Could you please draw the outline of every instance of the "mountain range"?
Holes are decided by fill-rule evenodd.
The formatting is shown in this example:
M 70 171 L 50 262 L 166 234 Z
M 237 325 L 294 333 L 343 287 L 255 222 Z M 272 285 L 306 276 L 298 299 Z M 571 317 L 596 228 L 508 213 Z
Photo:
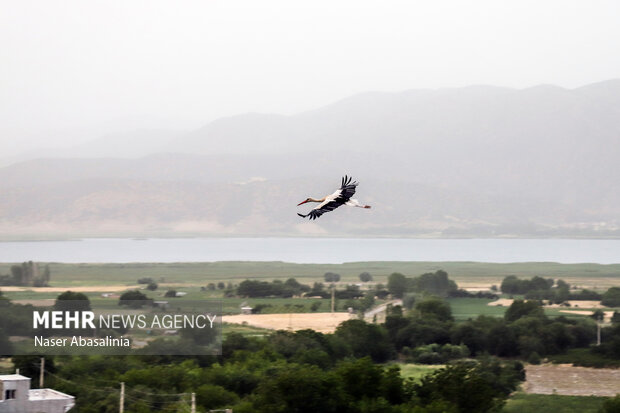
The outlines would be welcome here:
M 484 86 L 431 90 L 411 90 L 398 93 L 373 92 L 356 95 L 315 110 L 289 116 L 253 113 L 219 119 L 193 131 L 138 130 L 104 137 L 85 145 L 16 162 L 0 168 L 0 231 L 5 237 L 68 236 L 172 236 L 183 235 L 313 236 L 554 237 L 620 237 L 620 169 L 616 165 L 620 159 L 620 80 L 611 80 L 573 89 L 547 85 L 518 89 Z M 295 205 L 309 196 L 320 197 L 334 191 L 345 173 L 360 181 L 356 197 L 374 207 L 370 210 L 341 208 L 309 223 L 295 214 L 309 208 Z

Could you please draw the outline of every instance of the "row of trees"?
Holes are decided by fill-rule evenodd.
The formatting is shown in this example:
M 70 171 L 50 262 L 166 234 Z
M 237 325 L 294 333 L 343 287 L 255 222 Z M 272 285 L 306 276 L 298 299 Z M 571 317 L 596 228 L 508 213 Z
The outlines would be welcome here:
M 49 265 L 45 265 L 41 271 L 38 264 L 31 261 L 22 263 L 21 265 L 14 265 L 10 267 L 10 274 L 4 275 L 0 275 L 0 285 L 44 287 L 49 285 L 51 277 L 51 273 Z
M 525 294 L 531 291 L 538 290 L 549 290 L 554 286 L 555 282 L 553 278 L 545 279 L 536 275 L 530 279 L 520 279 L 513 275 L 505 277 L 501 284 L 500 289 L 504 294 Z M 558 283 L 562 283 L 567 286 L 561 279 Z
M 300 283 L 294 278 L 290 278 L 285 281 L 275 280 L 271 282 L 254 280 L 246 280 L 240 283 L 236 290 L 236 294 L 243 297 L 255 298 L 258 297 L 279 297 L 286 298 L 294 296 L 300 296 L 328 298 L 331 297 L 331 290 L 326 288 L 324 284 L 315 282 L 312 287 Z M 360 298 L 365 296 L 358 285 L 350 284 L 342 288 L 335 290 L 334 295 L 339 299 L 353 299 Z M 389 293 L 379 284 L 377 288 L 369 290 L 384 297 Z M 330 276 L 329 279 L 335 279 Z
M 535 359 L 541 356 L 561 353 L 571 348 L 588 347 L 596 338 L 596 323 L 591 319 L 572 320 L 562 317 L 551 319 L 545 316 L 542 306 L 538 301 L 515 300 L 507 310 L 503 319 L 494 317 L 482 316 L 459 323 L 455 323 L 452 317 L 449 304 L 438 298 L 429 298 L 416 304 L 413 311 L 407 316 L 397 313 L 387 316 L 385 326 L 396 351 L 412 354 L 413 350 L 431 344 L 450 344 L 456 346 L 465 345 L 472 356 L 490 354 L 505 357 L 518 357 Z
M 447 272 L 439 270 L 433 273 L 426 273 L 416 277 L 409 278 L 399 273 L 393 273 L 388 278 L 387 289 L 394 297 L 401 298 L 408 292 L 429 294 L 441 297 L 446 297 L 458 290 L 458 286 L 454 281 L 449 279 Z
M 513 275 L 504 278 L 500 287 L 502 292 L 506 294 L 522 294 L 526 299 L 541 300 L 547 300 L 559 304 L 568 300 L 600 300 L 603 305 L 610 307 L 620 307 L 620 287 L 611 287 L 605 293 L 601 294 L 595 291 L 584 289 L 577 291 L 571 291 L 571 285 L 560 279 L 556 281 L 536 276 L 530 279 L 520 279 Z
M 441 369 L 417 382 L 403 378 L 397 365 L 375 364 L 392 351 L 385 328 L 358 320 L 350 320 L 340 325 L 334 334 L 323 334 L 310 330 L 294 332 L 277 331 L 264 338 L 248 337 L 231 332 L 223 342 L 223 357 L 120 356 L 112 358 L 95 356 L 55 359 L 46 358 L 46 367 L 51 373 L 45 382 L 56 389 L 76 396 L 76 412 L 85 413 L 118 411 L 118 391 L 108 387 L 110 383 L 125 382 L 125 410 L 135 412 L 166 411 L 182 411 L 184 395 L 195 391 L 199 411 L 230 408 L 237 413 L 257 412 L 422 413 L 441 412 L 456 413 L 496 411 L 524 377 L 523 366 L 518 362 L 504 362 L 491 358 L 458 362 Z M 34 377 L 38 375 L 37 357 L 13 357 L 14 366 L 27 375 Z
M 254 280 L 246 280 L 241 282 L 237 288 L 237 295 L 245 297 L 280 297 L 287 298 L 312 291 L 308 285 L 301 284 L 293 278 L 290 278 L 285 281 L 275 280 L 271 282 Z

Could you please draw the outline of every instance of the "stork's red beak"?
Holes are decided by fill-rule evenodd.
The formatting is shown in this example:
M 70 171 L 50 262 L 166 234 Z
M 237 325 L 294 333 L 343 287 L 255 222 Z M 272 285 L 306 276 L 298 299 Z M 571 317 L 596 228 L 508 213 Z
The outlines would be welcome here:
M 296 206 L 299 206 L 309 201 L 307 200 L 305 200 L 303 201 Z

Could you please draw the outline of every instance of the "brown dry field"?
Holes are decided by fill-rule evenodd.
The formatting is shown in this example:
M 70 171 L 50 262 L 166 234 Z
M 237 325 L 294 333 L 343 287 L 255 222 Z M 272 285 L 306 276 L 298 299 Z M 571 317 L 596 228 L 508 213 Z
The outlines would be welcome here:
M 10 286 L 2 286 L 1 289 L 5 292 L 19 292 L 30 291 L 38 293 L 51 293 L 64 292 L 68 290 L 75 292 L 81 292 L 85 293 L 90 292 L 121 292 L 132 289 L 143 289 L 146 285 L 120 285 L 79 286 L 72 286 L 62 287 L 58 286 L 52 287 L 32 287 Z M 159 287 L 184 287 L 201 286 L 201 284 L 189 283 L 159 283 Z
M 546 364 L 544 365 L 528 365 L 526 368 L 526 381 L 523 386 L 526 393 L 541 394 L 551 394 L 581 396 L 587 396 L 591 395 L 598 396 L 613 397 L 620 392 L 620 369 L 601 369 L 581 367 L 575 367 L 569 364 L 554 365 Z
M 547 308 L 556 308 L 565 309 L 572 308 L 595 309 L 605 309 L 609 308 L 603 305 L 602 305 L 600 301 L 566 301 L 569 305 L 568 307 L 563 305 L 555 304 L 548 304 L 543 307 Z M 513 303 L 514 299 L 506 298 L 501 298 L 487 304 L 489 306 L 503 306 L 508 307 Z M 579 313 L 579 311 L 575 311 L 575 313 Z M 591 314 L 591 311 L 586 313 Z
M 513 299 L 501 298 L 489 303 L 486 305 L 491 306 L 501 306 L 508 307 L 512 304 L 514 300 Z
M 31 305 L 37 307 L 45 307 L 54 305 L 54 304 L 56 300 L 54 299 L 24 299 L 22 300 L 13 300 L 11 301 L 15 304 L 26 305 Z
M 294 330 L 311 329 L 323 333 L 330 333 L 334 332 L 337 326 L 344 321 L 351 319 L 350 313 L 285 313 L 283 314 L 263 314 L 241 315 L 223 316 L 222 321 L 226 323 L 245 324 L 260 328 L 273 329 L 287 329 Z
M 25 287 L 7 286 L 1 288 L 5 292 L 12 292 L 31 291 L 39 293 L 57 293 L 67 291 L 68 289 L 74 292 L 119 292 L 131 289 L 138 289 L 144 287 L 137 285 L 111 285 L 109 286 L 82 286 L 60 287 Z

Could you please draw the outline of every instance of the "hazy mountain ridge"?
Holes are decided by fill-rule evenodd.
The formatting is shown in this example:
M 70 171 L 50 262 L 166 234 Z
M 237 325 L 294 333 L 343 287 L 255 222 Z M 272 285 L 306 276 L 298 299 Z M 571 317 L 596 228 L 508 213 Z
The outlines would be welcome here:
M 163 147 L 169 152 L 132 159 L 36 159 L 0 168 L 0 190 L 4 198 L 0 208 L 0 230 L 11 233 L 39 227 L 57 231 L 194 233 L 207 234 L 268 234 L 387 235 L 539 236 L 551 235 L 620 236 L 620 192 L 617 188 L 620 176 L 616 163 L 620 156 L 620 79 L 569 90 L 547 85 L 520 90 L 483 86 L 450 89 L 360 94 L 312 111 L 290 116 L 250 114 L 220 119 L 190 133 L 153 138 L 153 152 Z M 308 196 L 322 196 L 336 189 L 341 174 L 349 173 L 361 181 L 358 198 L 375 206 L 372 211 L 350 210 L 332 212 L 314 223 L 305 223 L 295 215 L 297 203 Z M 141 142 L 149 142 L 148 136 L 142 135 Z

